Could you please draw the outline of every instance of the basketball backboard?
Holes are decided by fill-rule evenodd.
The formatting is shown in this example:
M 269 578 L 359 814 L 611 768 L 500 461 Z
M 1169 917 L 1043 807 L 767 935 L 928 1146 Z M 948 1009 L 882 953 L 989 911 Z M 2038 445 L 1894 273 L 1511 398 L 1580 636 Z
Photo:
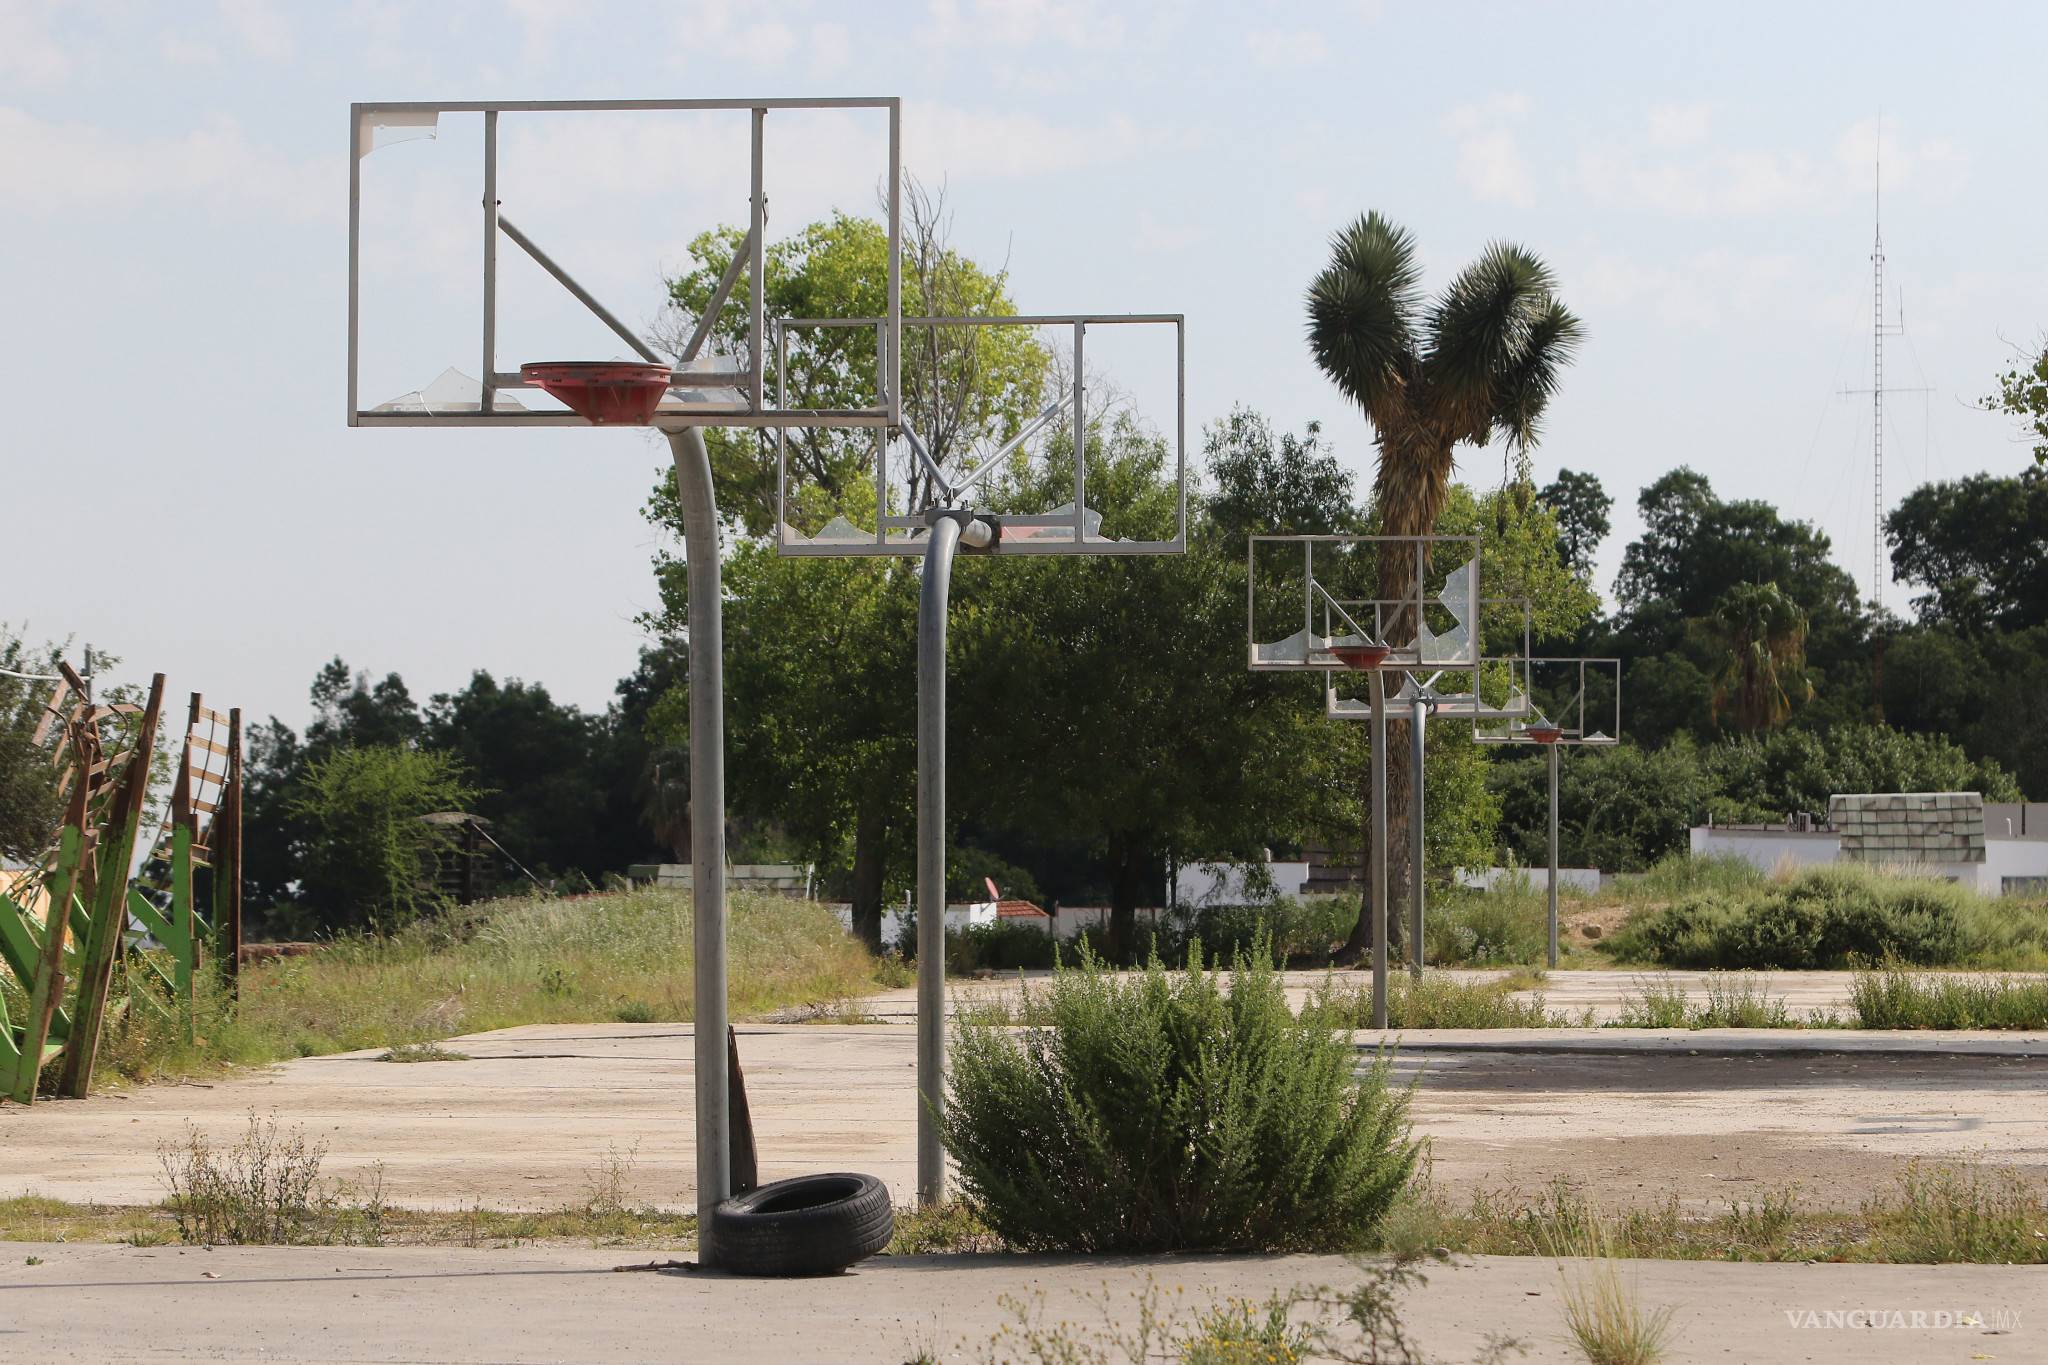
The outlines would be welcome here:
M 1174 314 L 1079 314 L 901 318 L 901 427 L 858 432 L 784 426 L 776 433 L 778 554 L 801 557 L 915 556 L 926 551 L 927 513 L 940 508 L 970 510 L 994 530 L 990 552 L 1001 554 L 1167 554 L 1186 549 L 1185 320 Z M 795 411 L 814 389 L 840 386 L 847 371 L 872 367 L 883 354 L 883 318 L 771 320 L 770 393 L 775 403 Z
M 347 419 L 350 426 L 580 426 L 589 424 L 522 369 L 533 362 L 617 361 L 669 366 L 672 380 L 652 412 L 655 426 L 895 427 L 901 408 L 895 380 L 900 339 L 900 102 L 894 98 L 763 99 L 359 103 L 351 106 Z M 846 205 L 877 200 L 887 223 L 887 285 L 872 392 L 831 409 L 795 409 L 778 404 L 760 358 L 770 349 L 763 288 L 770 199 L 785 222 L 803 223 Z M 666 299 L 662 272 L 681 269 L 693 238 L 726 225 L 742 228 L 739 248 L 701 315 L 662 345 L 650 339 Z M 715 319 L 731 309 L 747 315 L 742 344 L 721 355 L 709 343 Z
M 1480 620 L 1479 537 L 1338 535 L 1254 535 L 1249 537 L 1247 569 L 1248 666 L 1254 671 L 1325 671 L 1341 668 L 1463 670 L 1473 677 L 1468 690 L 1477 690 Z M 1407 583 L 1398 596 L 1388 596 L 1381 586 L 1391 579 Z
M 1387 703 L 1398 708 L 1423 700 L 1432 718 L 1494 721 L 1526 718 L 1530 713 L 1528 671 L 1533 633 L 1533 606 L 1527 598 L 1481 598 L 1480 603 L 1480 654 L 1475 668 L 1419 668 L 1399 670 L 1399 677 L 1388 681 Z M 1372 714 L 1362 674 L 1350 669 L 1331 669 L 1325 672 L 1325 716 L 1335 719 L 1367 720 Z M 1364 603 L 1340 604 L 1359 612 Z
M 1474 739 L 1484 744 L 1529 744 L 1582 747 L 1612 746 L 1620 742 L 1620 662 L 1617 658 L 1561 657 L 1526 659 L 1527 705 L 1523 715 L 1480 714 L 1474 717 Z

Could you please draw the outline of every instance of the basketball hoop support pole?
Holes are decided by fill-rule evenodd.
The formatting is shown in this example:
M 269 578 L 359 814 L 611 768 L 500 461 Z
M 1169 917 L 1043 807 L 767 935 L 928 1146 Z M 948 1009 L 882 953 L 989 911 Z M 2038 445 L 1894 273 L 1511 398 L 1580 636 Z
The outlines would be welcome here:
M 1372 730 L 1370 764 L 1371 804 L 1371 897 L 1373 969 L 1373 1028 L 1383 1031 L 1388 1027 L 1388 965 L 1387 770 L 1386 757 L 1387 725 L 1383 674 L 1376 670 L 1369 674 Z
M 945 1157 L 939 1126 L 944 1109 L 945 1016 L 946 651 L 951 574 L 957 548 L 964 538 L 970 548 L 987 548 L 993 540 L 992 527 L 967 513 L 943 508 L 926 514 L 930 529 L 925 552 L 918 621 L 917 743 L 918 747 L 916 877 L 918 996 L 917 1019 L 917 1079 L 919 1106 L 917 1129 L 918 1195 L 921 1206 L 933 1206 L 944 1200 Z
M 1547 966 L 1553 970 L 1558 966 L 1559 952 L 1558 910 L 1559 846 L 1559 784 L 1560 746 L 1554 743 L 1547 745 L 1548 791 Z
M 1419 978 L 1424 966 L 1423 936 L 1425 904 L 1424 875 L 1425 862 L 1424 827 L 1425 805 L 1425 727 L 1430 707 L 1417 686 L 1410 719 L 1411 761 L 1411 878 L 1410 975 Z
M 719 529 L 708 454 L 701 429 L 686 426 L 669 434 L 684 529 L 688 598 L 691 878 L 694 961 L 693 1018 L 697 1198 L 700 1264 L 716 1265 L 719 1253 L 709 1238 L 713 1209 L 731 1194 L 726 929 L 722 693 L 722 622 Z

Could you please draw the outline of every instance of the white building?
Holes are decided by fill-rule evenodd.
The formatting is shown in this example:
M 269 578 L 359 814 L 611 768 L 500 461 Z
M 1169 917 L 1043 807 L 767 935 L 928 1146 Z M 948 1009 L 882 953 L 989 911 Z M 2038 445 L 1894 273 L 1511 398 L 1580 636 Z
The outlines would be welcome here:
M 1887 793 L 1832 797 L 1827 821 L 1797 818 L 1775 825 L 1705 825 L 1690 830 L 1690 848 L 1694 857 L 1736 856 L 1766 872 L 1846 861 L 1896 867 L 1960 882 L 1985 895 L 2048 893 L 2048 803 L 1984 803 L 1978 793 Z

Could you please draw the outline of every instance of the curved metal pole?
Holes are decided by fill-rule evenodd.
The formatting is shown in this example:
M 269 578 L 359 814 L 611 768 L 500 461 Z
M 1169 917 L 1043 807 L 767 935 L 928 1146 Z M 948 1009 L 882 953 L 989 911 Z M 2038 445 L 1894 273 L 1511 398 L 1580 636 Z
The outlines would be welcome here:
M 718 522 L 708 455 L 700 428 L 688 427 L 669 433 L 685 538 L 688 597 L 691 865 L 694 958 L 693 1031 L 696 1138 L 696 1174 L 700 1265 L 718 1263 L 709 1235 L 712 1209 L 731 1194 L 729 1101 L 722 694 L 722 601 Z
M 1548 870 L 1547 893 L 1547 966 L 1555 970 L 1559 961 L 1558 905 L 1559 829 L 1559 775 L 1560 745 L 1553 743 L 1548 746 Z
M 1410 935 L 1410 974 L 1419 978 L 1424 966 L 1423 932 L 1425 903 L 1424 877 L 1425 859 L 1424 833 L 1425 791 L 1425 725 L 1429 710 L 1427 701 L 1418 695 L 1413 702 L 1410 720 L 1411 752 L 1411 877 L 1412 889 Z
M 1371 899 L 1373 946 L 1373 1028 L 1384 1031 L 1388 1024 L 1388 919 L 1386 714 L 1384 685 L 1380 671 L 1370 673 L 1371 735 Z
M 941 514 L 931 517 L 924 562 L 918 622 L 917 739 L 918 743 L 916 877 L 918 1004 L 917 1082 L 919 1098 L 917 1137 L 918 1194 L 921 1205 L 937 1204 L 944 1198 L 945 1156 L 938 1128 L 944 1102 L 946 642 L 951 570 L 963 527 L 957 517 Z

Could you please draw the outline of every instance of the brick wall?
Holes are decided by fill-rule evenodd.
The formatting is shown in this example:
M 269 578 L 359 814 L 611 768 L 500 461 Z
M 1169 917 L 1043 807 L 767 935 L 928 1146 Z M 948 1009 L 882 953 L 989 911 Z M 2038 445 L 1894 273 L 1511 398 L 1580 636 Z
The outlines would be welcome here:
M 1848 861 L 1918 864 L 1973 864 L 1985 862 L 1985 825 L 1982 795 L 1973 792 L 1839 794 L 1830 798 L 1828 817 L 1841 836 L 1841 857 Z

